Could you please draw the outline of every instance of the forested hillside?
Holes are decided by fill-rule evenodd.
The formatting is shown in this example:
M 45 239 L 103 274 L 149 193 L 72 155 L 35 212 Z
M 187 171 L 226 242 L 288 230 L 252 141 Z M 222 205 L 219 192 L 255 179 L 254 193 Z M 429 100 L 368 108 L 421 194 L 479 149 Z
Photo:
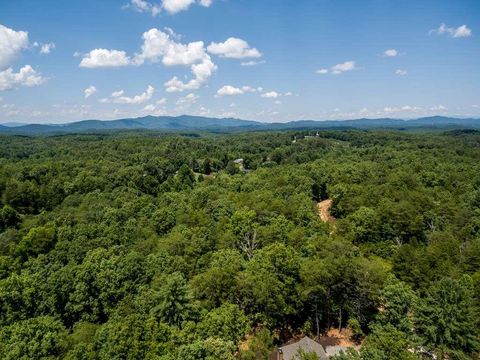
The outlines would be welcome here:
M 478 359 L 480 319 L 480 133 L 473 130 L 414 134 L 392 131 L 321 131 L 318 136 L 304 138 L 307 132 L 268 132 L 229 135 L 130 133 L 38 137 L 0 136 L 0 355 L 2 359 L 134 359 L 189 360 L 265 359 L 275 346 L 303 333 L 315 338 L 330 328 L 349 328 L 362 347 L 359 352 L 352 350 L 341 359 L 449 359 Z M 324 223 L 317 212 L 317 202 L 331 198 L 334 223 Z

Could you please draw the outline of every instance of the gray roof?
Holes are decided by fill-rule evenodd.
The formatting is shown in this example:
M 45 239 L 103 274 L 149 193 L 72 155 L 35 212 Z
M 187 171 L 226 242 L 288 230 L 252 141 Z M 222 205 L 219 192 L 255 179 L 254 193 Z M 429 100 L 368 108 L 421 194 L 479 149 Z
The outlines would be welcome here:
M 336 345 L 334 346 L 326 346 L 325 349 L 326 353 L 328 357 L 332 357 L 340 354 L 341 351 L 346 352 L 347 349 L 352 347 L 350 346 L 342 346 Z
M 319 359 L 323 360 L 327 359 L 326 353 L 321 344 L 308 337 L 305 337 L 300 340 L 292 344 L 282 346 L 277 349 L 283 354 L 283 360 L 291 360 L 295 359 L 298 354 L 299 350 L 301 349 L 306 352 L 313 352 L 318 355 Z

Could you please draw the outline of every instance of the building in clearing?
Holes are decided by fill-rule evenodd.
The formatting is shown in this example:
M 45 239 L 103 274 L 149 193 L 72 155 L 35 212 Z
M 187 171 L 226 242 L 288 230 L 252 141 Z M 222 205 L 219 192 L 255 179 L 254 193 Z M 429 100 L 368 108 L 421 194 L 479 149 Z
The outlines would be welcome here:
M 326 360 L 327 356 L 324 349 L 321 344 L 308 337 L 305 337 L 300 340 L 294 343 L 282 346 L 277 348 L 270 356 L 269 360 L 293 360 L 298 359 L 298 355 L 303 352 L 308 353 L 312 352 L 316 354 L 320 360 Z

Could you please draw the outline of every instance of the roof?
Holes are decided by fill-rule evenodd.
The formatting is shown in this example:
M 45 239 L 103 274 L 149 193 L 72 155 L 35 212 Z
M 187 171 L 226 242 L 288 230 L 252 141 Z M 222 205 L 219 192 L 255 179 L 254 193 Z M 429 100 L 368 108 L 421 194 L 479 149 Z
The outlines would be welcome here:
M 327 346 L 325 347 L 325 351 L 328 357 L 332 357 L 340 354 L 341 351 L 346 352 L 347 349 L 352 347 L 350 346 L 342 346 L 336 345 L 334 346 Z
M 313 352 L 318 355 L 319 359 L 323 360 L 327 359 L 326 353 L 321 344 L 308 337 L 305 337 L 300 340 L 292 344 L 282 346 L 277 349 L 283 354 L 283 360 L 293 360 L 301 349 L 306 352 Z

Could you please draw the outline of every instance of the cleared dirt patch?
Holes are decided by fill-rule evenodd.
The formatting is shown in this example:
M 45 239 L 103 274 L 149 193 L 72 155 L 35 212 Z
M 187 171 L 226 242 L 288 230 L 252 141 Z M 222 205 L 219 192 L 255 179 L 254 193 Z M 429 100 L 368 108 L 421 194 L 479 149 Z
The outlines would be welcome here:
M 331 199 L 327 199 L 317 203 L 317 210 L 320 217 L 323 222 L 328 222 L 332 223 L 335 222 L 335 218 L 331 215 L 330 210 L 333 202 Z
M 344 329 L 339 333 L 338 329 L 332 328 L 325 334 L 320 336 L 319 342 L 325 347 L 330 346 L 342 346 L 351 347 L 358 350 L 360 348 L 361 344 L 353 340 L 351 331 L 348 329 Z

